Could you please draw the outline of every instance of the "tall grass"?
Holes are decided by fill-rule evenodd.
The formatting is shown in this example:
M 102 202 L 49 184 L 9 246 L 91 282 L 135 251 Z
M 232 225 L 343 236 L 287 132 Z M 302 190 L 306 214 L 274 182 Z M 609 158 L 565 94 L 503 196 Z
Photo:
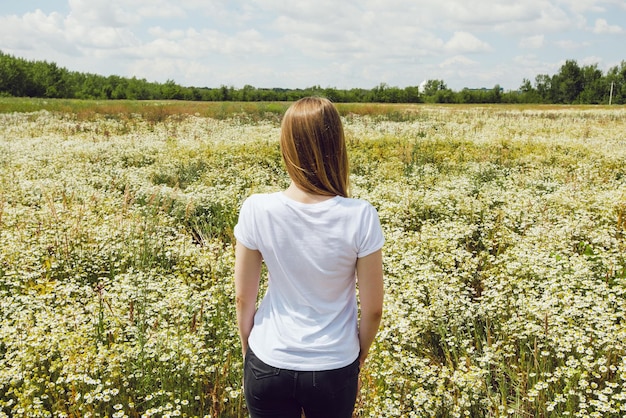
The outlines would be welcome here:
M 363 373 L 356 416 L 507 416 L 511 417 L 622 416 L 626 403 L 626 360 L 624 316 L 626 312 L 626 148 L 623 142 L 626 113 L 618 108 L 457 107 L 341 105 L 351 159 L 353 196 L 370 200 L 378 209 L 387 240 L 385 247 L 386 302 L 382 328 Z M 221 104 L 57 101 L 41 111 L 32 100 L 0 99 L 4 114 L 0 114 L 0 416 L 221 416 L 246 416 L 241 387 L 241 358 L 233 305 L 233 229 L 242 200 L 251 193 L 279 190 L 289 185 L 278 147 L 279 119 L 285 104 Z
M 91 120 L 101 117 L 123 119 L 131 117 L 139 117 L 154 122 L 162 122 L 166 119 L 192 115 L 217 119 L 227 119 L 235 117 L 243 118 L 249 121 L 270 120 L 276 121 L 280 119 L 291 102 L 207 102 L 185 101 L 109 100 L 53 99 L 29 98 L 14 98 L 0 97 L 0 113 L 9 113 L 16 112 L 23 113 L 34 112 L 42 110 L 69 115 L 78 120 Z M 420 106 L 403 104 L 347 103 L 336 104 L 341 115 L 346 117 L 359 116 L 377 117 L 395 121 L 408 121 L 420 118 Z M 463 110 L 467 107 L 456 107 Z M 518 108 L 524 108 L 521 104 Z

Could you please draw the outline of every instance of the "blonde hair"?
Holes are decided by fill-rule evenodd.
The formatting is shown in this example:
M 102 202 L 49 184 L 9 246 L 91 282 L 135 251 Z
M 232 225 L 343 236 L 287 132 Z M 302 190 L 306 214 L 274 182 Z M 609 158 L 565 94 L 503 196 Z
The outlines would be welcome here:
M 348 197 L 349 178 L 349 165 L 343 128 L 339 114 L 333 104 L 327 99 L 316 97 L 308 97 L 299 100 L 292 104 L 286 112 L 282 121 L 280 142 L 282 155 L 290 178 L 298 187 L 308 192 L 321 195 L 336 195 Z

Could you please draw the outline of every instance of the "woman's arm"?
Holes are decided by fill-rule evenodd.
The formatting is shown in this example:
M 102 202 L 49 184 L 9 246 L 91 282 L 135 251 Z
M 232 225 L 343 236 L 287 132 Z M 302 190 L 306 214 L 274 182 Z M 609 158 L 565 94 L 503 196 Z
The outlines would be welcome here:
M 377 333 L 382 318 L 384 291 L 383 282 L 382 251 L 379 250 L 362 258 L 357 259 L 356 267 L 358 290 L 359 288 L 360 311 L 359 331 L 360 349 L 359 360 L 362 366 Z
M 235 250 L 235 290 L 237 319 L 242 348 L 242 353 L 244 358 L 248 348 L 248 339 L 253 326 L 254 316 L 256 309 L 256 303 L 259 287 L 262 262 L 262 256 L 260 252 L 256 250 L 252 250 L 237 242 Z

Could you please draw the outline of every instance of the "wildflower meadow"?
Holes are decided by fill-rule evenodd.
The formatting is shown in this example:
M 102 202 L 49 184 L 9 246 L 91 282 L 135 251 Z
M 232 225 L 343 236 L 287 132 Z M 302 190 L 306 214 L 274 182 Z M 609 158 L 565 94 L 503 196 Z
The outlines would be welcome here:
M 368 200 L 378 209 L 384 231 L 385 311 L 382 327 L 363 371 L 356 417 L 626 417 L 626 107 L 465 106 L 340 104 L 350 155 L 352 196 Z M 288 104 L 198 104 L 185 107 L 178 102 L 65 102 L 0 99 L 0 417 L 247 417 L 242 391 L 242 356 L 235 322 L 233 272 L 233 230 L 242 201 L 252 193 L 276 191 L 289 185 L 278 147 L 280 116 Z

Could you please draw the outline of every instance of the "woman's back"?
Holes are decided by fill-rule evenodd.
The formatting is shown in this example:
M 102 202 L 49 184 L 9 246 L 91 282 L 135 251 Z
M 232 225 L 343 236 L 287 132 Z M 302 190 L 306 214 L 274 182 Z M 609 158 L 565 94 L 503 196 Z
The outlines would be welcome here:
M 248 248 L 260 251 L 269 272 L 269 288 L 256 315 L 253 329 L 249 339 L 250 346 L 261 360 L 277 366 L 296 370 L 327 369 L 343 367 L 359 354 L 359 345 L 356 323 L 357 311 L 355 292 L 355 266 L 357 258 L 368 255 L 382 247 L 383 238 L 375 209 L 367 202 L 338 196 L 313 204 L 300 203 L 282 193 L 252 195 L 241 208 L 242 220 L 235 229 L 236 239 Z

